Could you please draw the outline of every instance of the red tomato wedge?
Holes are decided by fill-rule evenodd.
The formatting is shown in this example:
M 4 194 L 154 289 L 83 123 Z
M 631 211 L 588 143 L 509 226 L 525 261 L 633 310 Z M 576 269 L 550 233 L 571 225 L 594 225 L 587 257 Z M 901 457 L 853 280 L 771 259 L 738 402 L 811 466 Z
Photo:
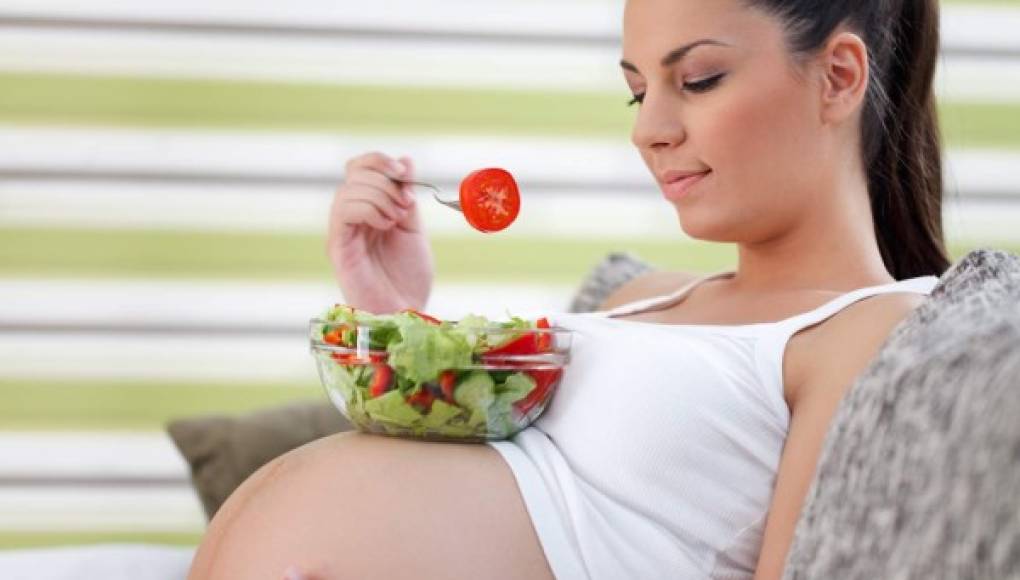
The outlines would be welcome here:
M 409 396 L 406 400 L 408 404 L 418 407 L 422 410 L 426 411 L 430 411 L 435 398 L 433 394 L 426 388 L 423 388 L 419 391 Z
M 436 325 L 440 325 L 441 321 L 436 318 L 421 312 L 412 308 L 408 308 L 401 311 L 403 313 L 410 313 L 415 315 L 432 324 Z
M 539 353 L 536 333 L 526 332 L 525 334 L 502 345 L 488 350 L 483 353 L 483 357 L 489 355 L 529 355 Z
M 504 344 L 486 351 L 483 355 L 531 355 L 550 351 L 552 347 L 552 335 L 548 332 L 533 332 L 523 331 L 524 334 Z M 538 319 L 535 325 L 537 329 L 549 329 L 550 325 L 547 319 L 543 317 Z
M 373 398 L 378 397 L 384 394 L 395 386 L 394 373 L 393 369 L 385 364 L 376 363 L 372 365 L 374 370 L 369 388 L 370 396 Z
M 439 377 L 439 382 L 442 394 L 447 403 L 452 403 L 455 401 L 454 397 L 454 393 L 456 378 L 456 376 L 454 372 L 450 370 L 446 370 L 441 373 Z
M 490 233 L 505 229 L 517 218 L 520 208 L 520 200 L 519 189 L 513 177 L 508 171 L 498 168 L 484 168 L 472 172 L 460 183 L 459 198 L 462 212 L 470 225 L 481 232 Z

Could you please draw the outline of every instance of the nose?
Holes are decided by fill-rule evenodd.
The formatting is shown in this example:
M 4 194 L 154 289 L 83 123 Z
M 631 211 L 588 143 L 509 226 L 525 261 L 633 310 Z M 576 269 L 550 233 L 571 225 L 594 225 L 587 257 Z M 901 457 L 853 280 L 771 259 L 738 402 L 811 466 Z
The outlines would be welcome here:
M 640 107 L 632 130 L 631 139 L 633 144 L 640 150 L 660 149 L 682 144 L 686 139 L 686 131 L 679 106 L 666 98 L 657 99 L 647 92 L 644 100 Z

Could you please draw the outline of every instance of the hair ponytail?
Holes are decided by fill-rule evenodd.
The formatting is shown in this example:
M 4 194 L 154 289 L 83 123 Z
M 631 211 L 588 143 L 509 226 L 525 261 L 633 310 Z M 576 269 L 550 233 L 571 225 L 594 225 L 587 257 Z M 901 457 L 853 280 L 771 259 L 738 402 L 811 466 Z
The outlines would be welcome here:
M 869 49 L 870 81 L 862 118 L 862 158 L 867 169 L 870 200 L 878 246 L 887 269 L 897 279 L 941 274 L 951 265 L 945 247 L 942 223 L 943 178 L 942 169 L 942 146 L 933 87 L 933 81 L 939 48 L 939 0 L 747 0 L 750 5 L 780 17 L 786 26 L 791 47 L 798 52 L 810 52 L 820 48 L 839 24 L 847 23 L 861 35 Z
M 943 182 L 942 163 L 942 144 L 932 83 L 939 49 L 939 10 L 937 0 L 900 0 L 901 10 L 892 19 L 890 45 L 886 63 L 878 63 L 884 70 L 881 80 L 886 104 L 885 111 L 875 111 L 882 116 L 865 120 L 864 139 L 872 209 L 878 244 L 884 261 L 891 274 L 898 279 L 932 274 L 939 275 L 949 267 L 949 261 L 944 244 L 942 221 Z M 869 142 L 874 144 L 871 152 L 866 148 Z

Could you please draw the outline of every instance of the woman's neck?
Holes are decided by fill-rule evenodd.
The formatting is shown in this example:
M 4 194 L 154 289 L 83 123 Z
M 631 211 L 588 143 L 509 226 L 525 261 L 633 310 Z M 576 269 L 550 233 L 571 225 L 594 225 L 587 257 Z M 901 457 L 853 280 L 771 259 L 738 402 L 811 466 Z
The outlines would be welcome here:
M 732 288 L 756 293 L 807 289 L 847 291 L 864 286 L 883 284 L 894 281 L 883 262 L 872 223 L 872 218 L 866 192 L 859 196 L 850 195 L 829 197 L 845 202 L 832 204 L 812 213 L 806 212 L 799 226 L 775 238 L 760 242 L 738 244 L 738 266 L 731 284 Z

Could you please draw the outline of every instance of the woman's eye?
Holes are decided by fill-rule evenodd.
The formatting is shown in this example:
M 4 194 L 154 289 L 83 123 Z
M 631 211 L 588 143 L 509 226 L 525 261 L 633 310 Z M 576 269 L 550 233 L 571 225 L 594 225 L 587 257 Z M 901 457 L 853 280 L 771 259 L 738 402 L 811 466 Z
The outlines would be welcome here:
M 721 73 L 698 81 L 683 83 L 683 89 L 693 93 L 701 93 L 706 92 L 714 88 L 722 79 L 726 73 Z M 643 103 L 645 93 L 635 94 L 627 104 L 629 106 Z
M 689 82 L 683 84 L 683 89 L 695 93 L 701 93 L 713 89 L 725 75 L 724 72 L 716 75 L 709 77 L 699 81 Z

